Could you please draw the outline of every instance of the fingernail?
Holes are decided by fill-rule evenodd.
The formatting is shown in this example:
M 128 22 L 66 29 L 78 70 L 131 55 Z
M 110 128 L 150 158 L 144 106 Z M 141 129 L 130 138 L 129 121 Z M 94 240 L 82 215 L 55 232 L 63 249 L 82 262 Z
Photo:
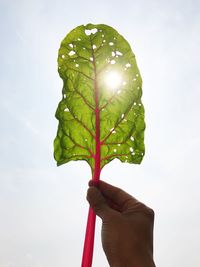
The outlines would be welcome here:
M 91 180 L 88 182 L 88 186 L 91 186 L 89 187 L 94 186 L 94 184 L 93 180 Z
M 98 181 L 90 180 L 88 183 L 89 186 L 91 186 L 89 187 L 94 186 L 98 188 L 98 184 L 99 182 Z

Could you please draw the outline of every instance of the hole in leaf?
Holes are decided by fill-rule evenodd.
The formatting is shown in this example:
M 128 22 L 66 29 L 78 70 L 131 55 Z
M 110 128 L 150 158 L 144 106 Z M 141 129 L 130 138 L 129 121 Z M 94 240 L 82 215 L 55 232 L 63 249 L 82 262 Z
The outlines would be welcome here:
M 124 114 L 122 114 L 121 116 L 122 120 L 124 118 Z
M 88 36 L 92 35 L 90 34 L 95 34 L 97 31 L 97 29 L 95 28 L 90 30 L 86 29 L 85 32 L 85 34 Z
M 70 51 L 68 55 L 71 56 L 73 56 L 75 53 L 75 51 Z
M 83 51 L 84 50 L 87 48 L 83 47 Z
M 109 45 L 112 46 L 115 44 L 113 42 L 109 42 Z
M 79 64 L 75 64 L 75 67 L 79 67 Z
M 65 112 L 69 112 L 69 109 L 67 108 L 64 109 Z
M 65 55 L 62 55 L 63 60 L 65 57 Z
M 136 74 L 136 77 L 140 76 L 138 75 L 140 74 Z
M 121 56 L 123 55 L 120 51 L 116 51 L 116 55 Z
M 121 146 L 121 144 L 118 144 L 118 146 Z
M 117 152 L 117 149 L 112 150 L 115 152 Z
M 90 61 L 93 61 L 93 57 L 90 57 Z
M 113 129 L 112 134 L 115 134 L 117 132 L 114 130 Z
M 94 48 L 92 49 L 96 49 L 97 48 L 96 45 L 91 46 Z
M 98 31 L 95 27 L 94 29 L 91 30 L 91 33 L 94 34 Z
M 129 138 L 133 141 L 134 141 L 134 137 L 132 136 Z
M 111 132 L 115 129 L 113 128 L 111 128 L 110 131 Z
M 127 68 L 131 67 L 131 65 L 132 64 L 128 63 L 125 65 Z
M 73 44 L 71 43 L 68 45 L 72 48 L 73 48 Z
M 130 152 L 133 152 L 133 148 L 131 146 L 130 148 Z
M 91 35 L 91 30 L 87 30 L 86 28 L 85 33 L 87 36 Z
M 86 137 L 85 139 L 86 143 L 88 141 Z
M 79 41 L 81 41 L 81 38 L 76 39 Z
M 103 43 L 107 42 L 105 41 L 107 40 L 103 40 Z

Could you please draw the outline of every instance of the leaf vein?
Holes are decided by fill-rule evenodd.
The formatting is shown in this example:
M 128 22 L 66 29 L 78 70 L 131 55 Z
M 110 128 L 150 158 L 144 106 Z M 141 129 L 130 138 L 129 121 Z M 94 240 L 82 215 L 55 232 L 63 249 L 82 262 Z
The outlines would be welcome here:
M 126 117 L 130 111 L 132 107 L 134 102 L 135 102 L 135 99 L 133 99 L 133 100 L 130 105 L 129 105 L 127 109 L 124 113 L 124 117 L 122 118 L 116 123 L 114 127 L 109 133 L 101 142 L 102 145 L 110 136 L 116 129 L 120 124 Z
M 95 109 L 86 99 L 81 92 L 80 92 L 76 89 L 74 87 L 74 91 L 79 95 L 80 95 L 80 96 L 83 100 L 86 105 L 93 110 L 95 110 Z
M 71 110 L 70 111 L 70 112 L 74 119 L 82 125 L 90 134 L 94 139 L 95 137 L 95 136 L 92 132 L 82 121 L 77 118 Z
M 106 160 L 113 157 L 127 156 L 131 155 L 131 153 L 128 153 L 124 154 L 115 154 L 107 156 L 102 158 L 101 161 Z
M 65 133 L 66 136 L 72 141 L 74 145 L 86 150 L 87 151 L 89 152 L 92 157 L 94 157 L 94 155 L 92 151 L 88 148 L 83 146 L 78 143 L 70 136 Z
M 95 80 L 86 74 L 82 72 L 77 69 L 76 69 L 69 67 L 68 66 L 68 70 L 72 70 L 76 72 L 81 74 L 87 78 L 93 81 Z

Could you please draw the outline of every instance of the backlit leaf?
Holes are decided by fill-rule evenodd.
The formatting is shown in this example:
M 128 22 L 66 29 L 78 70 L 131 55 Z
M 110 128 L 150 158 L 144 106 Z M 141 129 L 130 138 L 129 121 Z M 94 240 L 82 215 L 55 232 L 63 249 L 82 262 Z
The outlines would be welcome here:
M 62 99 L 59 104 L 56 113 L 56 117 L 59 122 L 57 135 L 54 141 L 54 156 L 58 165 L 63 164 L 72 160 L 86 160 L 94 171 L 95 161 L 99 161 L 100 167 L 101 168 L 114 158 L 118 158 L 123 162 L 135 163 L 139 164 L 144 156 L 144 131 L 145 127 L 144 116 L 144 108 L 141 101 L 142 91 L 142 80 L 136 62 L 135 56 L 128 43 L 117 31 L 110 27 L 102 24 L 98 25 L 89 24 L 85 26 L 82 25 L 71 31 L 64 39 L 59 50 L 58 61 L 58 72 L 63 81 Z

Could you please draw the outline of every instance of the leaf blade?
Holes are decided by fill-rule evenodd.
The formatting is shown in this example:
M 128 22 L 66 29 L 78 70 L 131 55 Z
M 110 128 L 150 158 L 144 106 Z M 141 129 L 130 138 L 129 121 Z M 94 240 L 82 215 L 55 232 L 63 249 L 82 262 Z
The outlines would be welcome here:
M 63 97 L 59 104 L 56 114 L 59 123 L 57 135 L 54 142 L 54 156 L 59 166 L 71 160 L 86 160 L 89 164 L 93 172 L 94 169 L 97 152 L 97 142 L 99 142 L 100 156 L 100 164 L 101 168 L 116 157 L 119 161 L 139 164 L 141 162 L 145 152 L 144 143 L 144 132 L 145 128 L 144 115 L 144 108 L 141 101 L 142 91 L 142 81 L 134 55 L 128 42 L 115 30 L 107 25 L 101 24 L 97 25 L 90 24 L 79 26 L 70 32 L 62 42 L 59 52 L 58 61 L 58 69 L 60 76 L 63 80 Z M 105 84 L 106 74 L 119 73 L 122 78 L 117 90 L 113 90 L 112 85 Z M 99 136 L 97 139 L 97 131 L 99 123 Z

